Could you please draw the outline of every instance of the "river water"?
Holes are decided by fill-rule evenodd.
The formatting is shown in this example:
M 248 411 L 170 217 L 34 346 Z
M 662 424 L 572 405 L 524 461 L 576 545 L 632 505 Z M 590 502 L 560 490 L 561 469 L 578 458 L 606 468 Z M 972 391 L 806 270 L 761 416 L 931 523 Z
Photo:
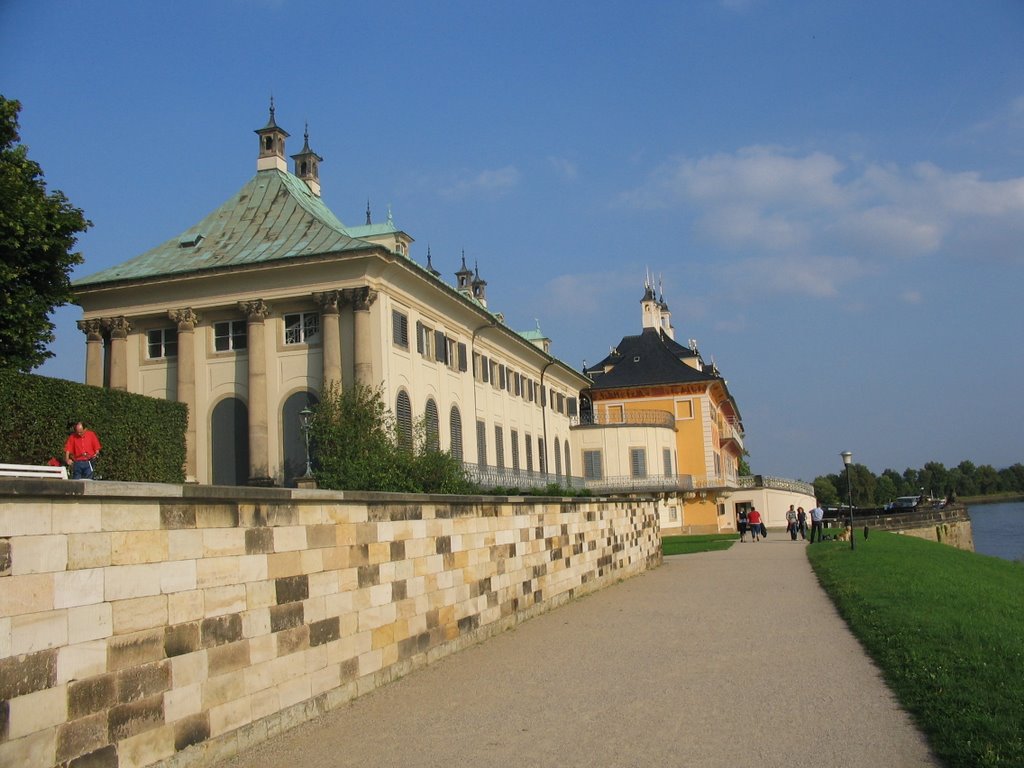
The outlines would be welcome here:
M 1013 561 L 1024 561 L 1024 502 L 1006 502 L 1008 503 L 978 504 L 969 506 L 975 550 L 977 553 L 990 555 Z

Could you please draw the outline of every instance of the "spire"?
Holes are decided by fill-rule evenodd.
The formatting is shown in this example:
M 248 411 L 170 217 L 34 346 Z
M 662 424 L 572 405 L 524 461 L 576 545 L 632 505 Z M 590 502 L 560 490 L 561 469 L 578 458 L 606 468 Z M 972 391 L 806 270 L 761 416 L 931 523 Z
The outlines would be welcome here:
M 366 214 L 366 225 L 371 225 L 372 223 L 370 203 L 369 197 L 367 201 Z
M 485 307 L 487 306 L 486 301 L 486 288 L 487 282 L 480 277 L 478 263 L 475 259 L 475 265 L 474 278 L 471 285 L 472 291 L 472 296 L 480 302 Z
M 432 263 L 431 250 L 430 246 L 428 243 L 427 260 L 427 270 L 435 277 L 440 277 L 441 273 L 433 267 Z
M 259 150 L 257 166 L 258 171 L 274 169 L 287 173 L 287 164 L 285 160 L 285 139 L 290 135 L 276 124 L 274 99 L 271 95 L 268 122 L 263 128 L 255 130 L 259 137 Z
M 304 133 L 304 145 L 301 152 L 292 156 L 294 163 L 294 172 L 296 176 L 305 182 L 315 196 L 320 197 L 318 165 L 324 159 L 311 150 L 309 143 L 309 136 L 308 123 L 306 123 Z
M 465 252 L 463 248 L 462 255 L 461 268 L 455 274 L 457 281 L 457 289 L 462 293 L 470 294 L 472 289 L 471 284 L 471 280 L 473 276 L 473 272 L 467 268 L 465 257 Z

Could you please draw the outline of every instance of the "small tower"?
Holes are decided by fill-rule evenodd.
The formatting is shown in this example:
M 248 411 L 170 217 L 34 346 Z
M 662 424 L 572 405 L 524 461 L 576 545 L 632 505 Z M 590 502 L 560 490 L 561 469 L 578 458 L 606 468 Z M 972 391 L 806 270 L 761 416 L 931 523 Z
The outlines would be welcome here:
M 473 277 L 473 271 L 468 269 L 465 259 L 465 254 L 463 249 L 462 254 L 462 261 L 460 270 L 455 273 L 457 280 L 456 286 L 458 291 L 468 296 L 472 296 L 472 288 L 471 281 Z
M 661 304 L 656 295 L 653 284 L 649 274 L 645 278 L 644 288 L 645 288 L 644 294 L 641 300 L 642 312 L 642 327 L 645 329 L 651 328 L 657 330 L 661 329 Z
M 324 159 L 310 149 L 309 144 L 308 123 L 304 132 L 304 145 L 301 152 L 292 156 L 294 163 L 294 174 L 306 183 L 310 190 L 316 197 L 320 197 L 321 193 L 319 180 L 318 165 Z
M 472 295 L 480 304 L 486 308 L 487 304 L 486 295 L 486 288 L 487 282 L 479 276 L 478 264 L 475 264 L 475 271 L 474 278 L 471 285 L 472 289 Z
M 277 125 L 275 119 L 275 107 L 273 97 L 271 97 L 268 124 L 262 128 L 255 130 L 259 137 L 259 151 L 257 167 L 258 171 L 277 169 L 283 172 L 287 172 L 287 164 L 285 158 L 285 139 L 290 135 Z
M 441 274 L 432 264 L 431 249 L 428 243 L 427 260 L 426 268 L 435 278 L 440 278 Z
M 659 307 L 661 315 L 661 329 L 670 339 L 674 340 L 674 328 L 671 319 L 671 313 L 669 307 L 665 301 L 663 290 L 663 283 L 659 274 Z

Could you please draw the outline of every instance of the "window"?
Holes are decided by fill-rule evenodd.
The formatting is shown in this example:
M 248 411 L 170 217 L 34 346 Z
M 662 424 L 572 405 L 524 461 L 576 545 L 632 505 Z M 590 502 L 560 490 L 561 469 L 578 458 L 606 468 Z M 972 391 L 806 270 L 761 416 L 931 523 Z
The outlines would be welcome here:
M 405 314 L 397 310 L 392 310 L 393 339 L 393 343 L 398 346 L 408 350 L 409 345 L 408 328 L 408 319 Z
M 499 369 L 500 379 L 499 388 L 503 390 L 508 390 L 508 370 L 503 364 Z
M 164 328 L 148 331 L 148 359 L 158 359 L 177 356 L 177 330 L 174 328 Z
M 453 405 L 450 412 L 451 453 L 457 461 L 461 462 L 464 460 L 461 415 L 458 407 Z
M 496 425 L 494 431 L 495 431 L 496 459 L 496 466 L 502 470 L 505 466 L 504 461 L 504 453 L 503 430 L 502 426 Z
M 481 355 L 479 359 L 480 365 L 480 369 L 481 381 L 485 383 L 489 383 L 489 374 L 490 366 L 487 356 Z
M 284 315 L 284 322 L 285 333 L 284 340 L 285 344 L 306 344 L 313 343 L 319 340 L 319 315 L 315 313 L 297 313 Z
M 602 453 L 598 450 L 588 450 L 583 452 L 584 472 L 585 479 L 592 480 L 599 480 L 603 478 L 602 463 Z
M 526 432 L 524 441 L 526 456 L 526 468 L 527 472 L 533 472 L 533 464 L 532 441 L 530 434 Z
M 663 457 L 664 475 L 667 477 L 675 476 L 672 458 L 672 450 L 666 447 L 663 451 Z
M 563 414 L 565 413 L 565 396 L 561 393 L 557 393 L 557 409 L 558 413 Z
M 484 469 L 487 465 L 486 438 L 486 426 L 484 420 L 477 420 L 477 441 L 478 465 Z
M 553 449 L 554 456 L 555 474 L 558 478 L 561 474 L 561 446 L 559 438 L 554 438 L 554 451 Z
M 459 362 L 459 358 L 457 354 L 457 350 L 458 344 L 454 339 L 445 337 L 445 358 L 444 362 L 452 369 L 457 369 Z
M 538 459 L 538 468 L 541 473 L 547 473 L 547 463 L 546 458 L 545 445 L 542 437 L 538 437 L 538 449 L 537 453 Z
M 413 446 L 412 427 L 412 413 L 410 400 L 408 394 L 404 391 L 400 391 L 397 396 L 396 401 L 396 407 L 395 411 L 399 445 L 400 447 L 411 451 Z
M 512 468 L 517 471 L 520 469 L 519 454 L 519 438 L 517 429 L 510 430 Z
M 247 323 L 243 320 L 233 320 L 214 323 L 214 346 L 216 352 L 247 349 Z
M 643 478 L 647 476 L 646 457 L 646 452 L 644 448 L 630 448 L 630 464 L 631 476 L 635 478 Z
M 490 368 L 489 369 L 490 382 L 494 388 L 498 388 L 498 376 L 499 366 L 497 362 L 492 359 L 489 363 Z M 487 379 L 485 376 L 485 382 Z
M 433 398 L 428 398 L 426 403 L 424 416 L 425 424 L 425 435 L 426 447 L 428 451 L 438 452 L 440 450 L 439 431 L 439 418 L 437 406 Z
M 417 352 L 427 359 L 433 359 L 433 352 L 434 330 L 417 321 L 416 328 L 416 338 Z
M 458 370 L 461 372 L 466 372 L 468 367 L 467 350 L 466 344 L 460 342 L 457 344 L 458 358 Z
M 513 376 L 514 390 L 514 396 L 522 396 L 522 390 L 521 386 L 522 380 L 521 375 L 516 371 Z
M 571 477 L 570 447 L 570 445 L 567 439 L 564 444 L 564 450 L 565 458 L 564 465 L 566 479 Z
M 676 521 L 678 518 L 678 509 L 675 505 L 668 508 L 668 517 L 670 521 Z M 724 505 L 718 505 L 721 507 Z
M 578 403 L 577 398 L 571 397 L 567 399 L 567 415 L 571 417 L 576 417 L 578 414 Z

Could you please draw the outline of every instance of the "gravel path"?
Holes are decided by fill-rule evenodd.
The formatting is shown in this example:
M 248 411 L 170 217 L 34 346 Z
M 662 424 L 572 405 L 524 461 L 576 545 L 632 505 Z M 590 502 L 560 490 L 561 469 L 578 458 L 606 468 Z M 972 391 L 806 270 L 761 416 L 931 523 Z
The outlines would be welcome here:
M 218 768 L 339 768 L 343 766 L 642 766 L 907 768 L 939 765 L 815 580 L 800 544 L 776 533 L 763 542 L 736 544 L 728 551 L 666 558 L 663 567 L 592 594 L 419 671 L 223 763 Z

